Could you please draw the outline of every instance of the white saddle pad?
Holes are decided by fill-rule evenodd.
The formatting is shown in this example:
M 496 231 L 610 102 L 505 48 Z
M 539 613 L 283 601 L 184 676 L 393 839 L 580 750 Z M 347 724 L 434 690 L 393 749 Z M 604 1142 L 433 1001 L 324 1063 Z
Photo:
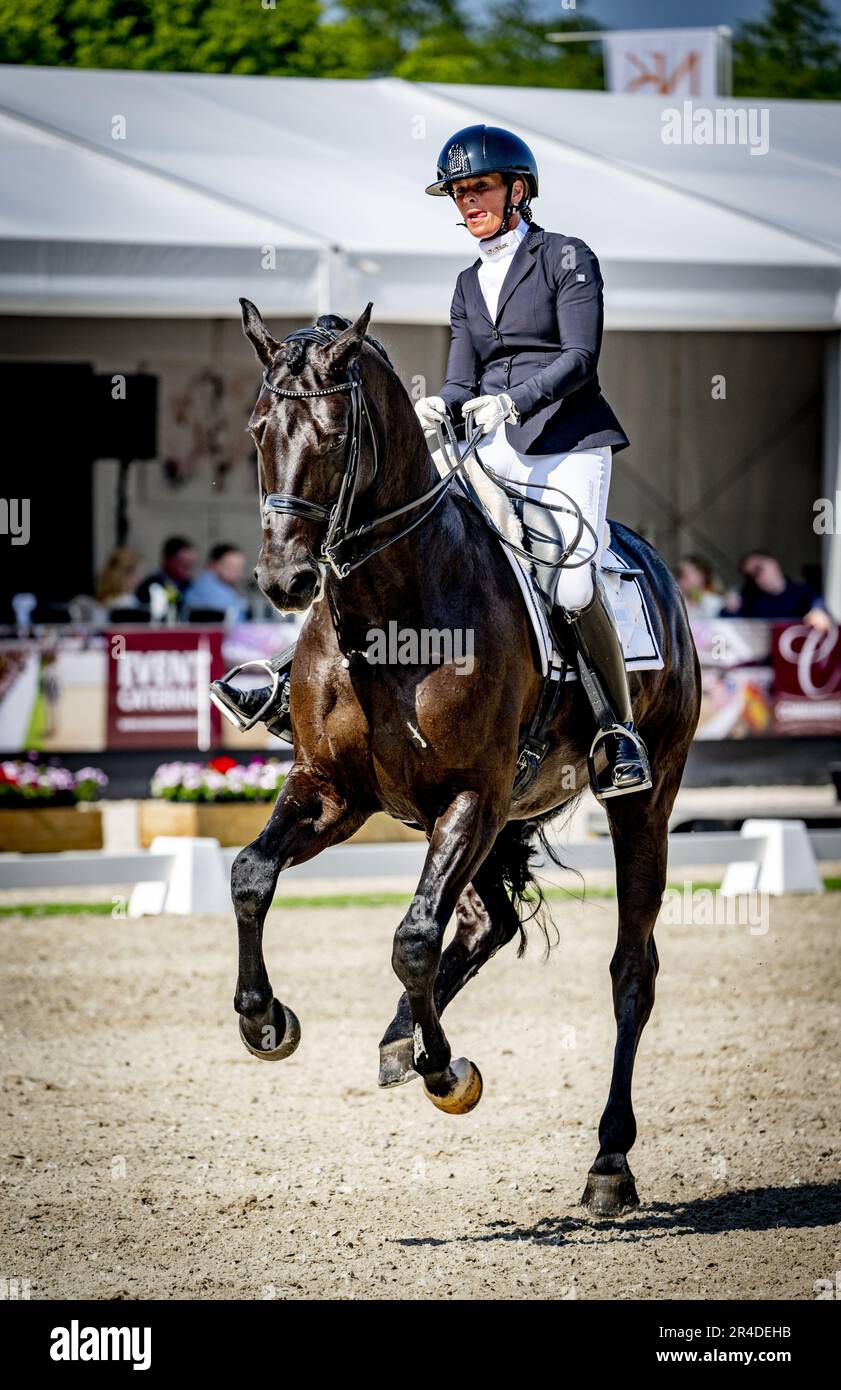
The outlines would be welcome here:
M 639 577 L 622 579 L 618 572 L 630 568 L 610 547 L 610 529 L 605 523 L 605 545 L 602 555 L 601 574 L 622 642 L 627 670 L 661 670 L 664 663 L 653 629 L 645 595 Z M 563 662 L 552 641 L 542 604 L 530 566 L 499 541 L 517 578 L 537 641 L 542 673 L 545 677 L 551 671 L 555 679 L 559 678 Z M 472 458 L 466 466 L 470 481 L 499 529 L 517 544 L 523 545 L 522 530 L 512 504 L 504 493 L 486 476 Z M 450 470 L 437 450 L 432 456 L 438 471 L 443 474 Z M 578 680 L 577 671 L 568 668 L 565 679 Z
M 617 571 L 629 569 L 627 563 L 609 548 L 609 542 L 603 551 L 601 573 L 607 595 L 617 623 L 628 670 L 657 670 L 663 668 L 663 660 L 652 626 L 645 597 L 638 576 L 622 579 Z M 554 648 L 542 604 L 527 562 L 514 555 L 508 547 L 502 546 L 516 574 L 534 630 L 540 654 L 542 674 L 546 675 L 551 667 L 556 671 L 561 663 L 561 656 Z M 568 667 L 565 680 L 578 680 L 578 672 Z

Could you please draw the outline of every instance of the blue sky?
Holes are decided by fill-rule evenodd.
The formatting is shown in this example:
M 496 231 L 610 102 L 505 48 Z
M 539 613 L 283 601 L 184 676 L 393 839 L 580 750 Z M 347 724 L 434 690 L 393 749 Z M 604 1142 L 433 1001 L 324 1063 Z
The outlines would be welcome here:
M 768 8 L 767 0 L 579 0 L 576 12 L 579 17 L 591 18 L 611 28 L 685 27 L 724 24 L 734 25 L 738 21 L 760 18 Z M 556 20 L 561 11 L 559 0 L 534 0 L 536 11 Z M 825 7 L 830 10 L 841 26 L 841 0 L 824 0 Z M 486 0 L 465 0 L 465 7 L 477 14 L 487 8 Z

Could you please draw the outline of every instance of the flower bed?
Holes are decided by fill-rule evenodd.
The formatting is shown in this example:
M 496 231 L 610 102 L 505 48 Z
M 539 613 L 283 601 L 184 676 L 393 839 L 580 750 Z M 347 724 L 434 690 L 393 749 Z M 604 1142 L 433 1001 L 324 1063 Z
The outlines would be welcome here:
M 76 772 L 59 766 L 39 764 L 32 760 L 20 761 L 7 760 L 0 763 L 0 809 L 30 809 L 52 807 L 67 807 L 95 800 L 103 787 L 107 785 L 108 779 L 100 769 L 89 767 Z
M 269 803 L 274 801 L 285 778 L 280 762 L 255 758 L 247 765 L 237 764 L 233 759 L 222 756 L 203 764 L 187 762 L 174 762 L 161 765 L 153 776 L 150 789 L 153 798 L 179 803 Z
M 102 817 L 100 811 L 90 806 L 109 779 L 100 770 L 93 767 L 74 772 L 58 766 L 39 764 L 35 760 L 17 761 L 8 760 L 0 763 L 0 851 L 20 853 L 48 853 L 75 850 L 97 850 L 103 847 Z
M 157 836 L 187 836 L 216 838 L 222 846 L 241 846 L 251 843 L 261 833 L 271 814 L 271 807 L 285 779 L 281 763 L 256 758 L 249 765 L 241 765 L 227 757 L 219 757 L 206 764 L 180 762 L 164 764 L 156 770 L 151 785 L 152 799 L 139 803 L 139 835 L 142 846 L 148 848 Z M 376 813 L 350 838 L 349 843 L 402 841 L 424 839 L 423 835 L 403 825 L 384 813 Z
M 247 765 L 238 764 L 231 758 L 220 756 L 207 763 L 175 762 L 161 765 L 153 776 L 150 789 L 153 800 L 141 802 L 139 814 L 139 835 L 142 846 L 148 848 L 157 836 L 187 836 L 216 838 L 222 846 L 240 846 L 251 842 L 262 830 L 270 815 L 271 807 L 286 776 L 280 763 L 256 758 Z

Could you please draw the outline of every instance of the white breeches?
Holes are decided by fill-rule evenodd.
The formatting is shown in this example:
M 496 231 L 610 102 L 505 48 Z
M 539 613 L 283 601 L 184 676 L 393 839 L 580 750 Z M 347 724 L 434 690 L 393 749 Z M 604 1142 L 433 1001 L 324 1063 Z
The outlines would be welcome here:
M 578 609 L 586 605 L 594 594 L 590 561 L 601 562 L 613 452 L 609 446 L 557 454 L 527 455 L 516 452 L 506 438 L 504 426 L 500 426 L 479 449 L 481 459 L 513 486 L 530 485 L 521 495 L 530 503 L 539 505 L 543 501 L 566 506 L 570 510 L 552 513 L 543 505 L 538 513 L 533 506 L 526 508 L 526 522 L 544 534 L 562 536 L 567 545 L 573 540 L 577 529 L 577 517 L 564 497 L 545 488 L 558 488 L 573 498 L 595 535 L 586 526 L 570 559 L 577 567 L 566 566 L 556 571 L 557 581 L 545 567 L 538 566 L 538 575 L 547 594 L 554 586 L 554 602 L 568 609 Z M 557 559 L 559 547 L 532 543 L 537 560 Z

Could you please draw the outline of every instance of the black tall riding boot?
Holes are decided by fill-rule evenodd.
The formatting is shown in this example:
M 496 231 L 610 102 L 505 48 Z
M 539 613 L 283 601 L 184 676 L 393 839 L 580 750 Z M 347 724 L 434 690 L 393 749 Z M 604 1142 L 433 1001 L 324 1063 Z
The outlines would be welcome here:
M 647 750 L 634 725 L 627 675 L 620 637 L 599 576 L 594 574 L 594 596 L 586 607 L 573 613 L 561 610 L 588 672 L 595 677 L 595 696 L 601 695 L 607 708 L 598 718 L 605 737 L 601 738 L 607 758 L 607 782 L 598 783 L 598 795 L 608 797 L 648 789 L 652 786 Z M 614 731 L 608 732 L 612 721 Z
M 262 722 L 271 733 L 290 744 L 293 740 L 289 708 L 289 675 L 295 648 L 294 644 L 268 661 L 247 662 L 233 668 L 210 685 L 210 700 L 241 733 Z M 249 691 L 239 689 L 230 683 L 243 669 L 258 666 L 266 670 L 272 679 L 272 684 Z
M 531 499 L 516 504 L 526 542 L 534 557 L 535 578 L 544 598 L 556 645 L 562 650 L 566 649 L 572 636 L 582 656 L 585 669 L 580 675 L 603 736 L 597 735 L 589 760 L 591 783 L 597 796 L 608 797 L 651 788 L 651 775 L 645 746 L 635 729 L 621 641 L 597 569 L 592 564 L 594 596 L 586 607 L 573 613 L 554 603 L 559 571 L 551 562 L 557 560 L 566 543 L 559 515 Z M 592 756 L 597 743 L 602 743 L 608 760 L 607 780 L 597 784 Z

